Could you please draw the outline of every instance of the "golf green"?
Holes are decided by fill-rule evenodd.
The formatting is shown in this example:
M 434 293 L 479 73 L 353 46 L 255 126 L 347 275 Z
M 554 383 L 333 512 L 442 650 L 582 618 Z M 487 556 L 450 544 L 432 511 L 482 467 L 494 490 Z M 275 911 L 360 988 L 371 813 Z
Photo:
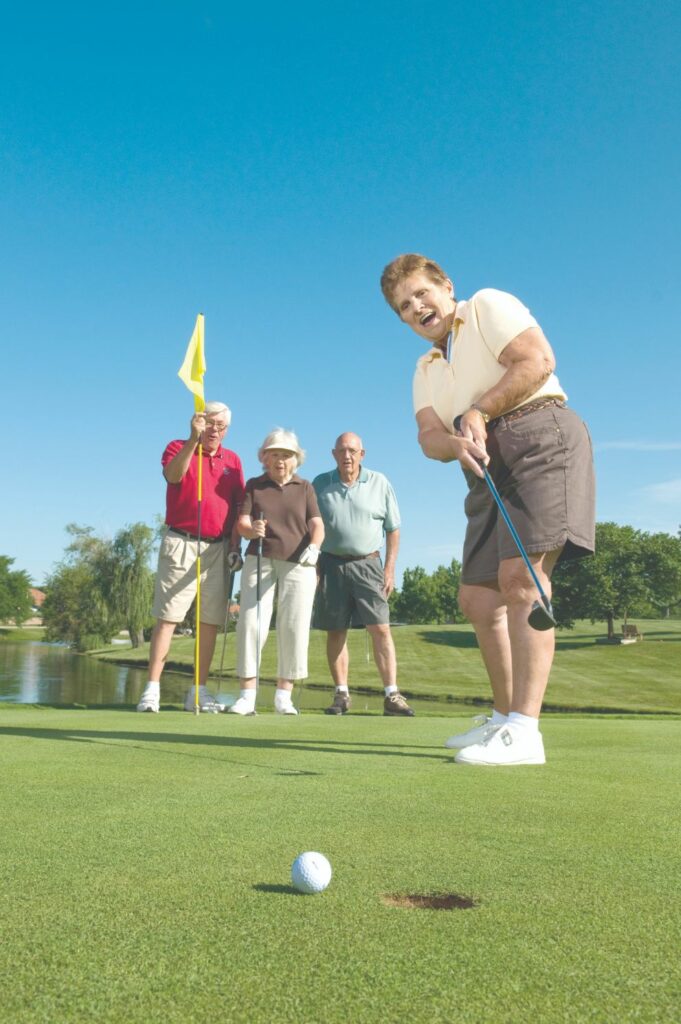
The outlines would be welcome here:
M 676 1022 L 681 1001 L 681 914 L 678 897 L 679 773 L 681 766 L 681 720 L 677 717 L 545 716 L 542 724 L 549 763 L 539 768 L 486 769 L 457 766 L 441 743 L 466 720 L 431 716 L 402 721 L 374 716 L 198 716 L 169 711 L 153 717 L 125 711 L 64 710 L 12 707 L 0 712 L 1 852 L 3 1017 L 12 1022 L 325 1022 L 640 1022 Z M 290 887 L 290 864 L 306 848 L 327 855 L 335 875 L 323 894 L 303 897 Z M 402 897 L 448 894 L 470 899 L 469 909 L 412 909 L 393 905 Z

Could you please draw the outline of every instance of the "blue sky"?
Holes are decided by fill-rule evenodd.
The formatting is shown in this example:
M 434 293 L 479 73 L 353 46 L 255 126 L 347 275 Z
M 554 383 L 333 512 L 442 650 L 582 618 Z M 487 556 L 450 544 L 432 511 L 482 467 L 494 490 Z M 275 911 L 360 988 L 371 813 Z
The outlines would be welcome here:
M 679 329 L 677 319 L 681 102 L 677 71 L 681 23 L 678 5 L 525 2 L 430 5 L 349 2 L 340 4 L 121 3 L 106 9 L 75 3 L 5 7 L 0 30 L 0 292 L 6 373 L 0 425 L 5 443 L 0 549 L 40 583 L 61 556 L 71 520 L 110 535 L 130 521 L 150 521 L 165 505 L 159 457 L 168 439 L 186 436 L 193 400 L 176 376 L 198 311 L 206 314 L 206 397 L 226 401 L 235 415 L 229 441 L 254 476 L 258 444 L 274 424 L 294 428 L 309 453 L 303 476 L 331 468 L 330 450 L 338 432 L 354 429 L 364 438 L 367 465 L 385 472 L 395 485 L 403 516 L 400 569 L 419 564 L 430 570 L 462 553 L 464 484 L 458 467 L 427 462 L 417 447 L 411 405 L 411 375 L 422 345 L 383 303 L 377 282 L 384 264 L 400 252 L 423 251 L 446 266 L 462 298 L 488 285 L 511 291 L 531 307 L 557 352 L 559 378 L 591 429 L 596 450 L 599 518 L 675 533 L 681 521 L 681 442 Z

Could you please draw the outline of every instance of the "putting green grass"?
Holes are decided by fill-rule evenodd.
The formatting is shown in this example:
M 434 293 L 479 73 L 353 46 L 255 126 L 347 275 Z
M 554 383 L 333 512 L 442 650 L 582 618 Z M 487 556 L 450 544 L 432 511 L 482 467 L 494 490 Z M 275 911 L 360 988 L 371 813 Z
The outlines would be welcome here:
M 465 723 L 461 718 L 384 719 L 378 716 L 191 716 L 177 711 L 145 716 L 126 711 L 82 711 L 11 707 L 0 711 L 2 1018 L 14 1024 L 56 1022 L 319 1024 L 630 1022 L 677 1022 L 681 1003 L 678 780 L 681 769 L 680 717 L 546 716 L 543 727 L 549 762 L 541 768 L 487 769 L 455 766 L 442 740 Z M 299 896 L 288 885 L 291 861 L 306 848 L 327 854 L 335 871 L 329 890 L 317 896 Z M 383 905 L 384 895 L 449 893 L 472 897 L 477 906 L 463 911 L 404 909 Z
M 681 712 L 681 620 L 637 620 L 645 640 L 634 644 L 617 646 L 596 643 L 605 634 L 604 625 L 579 622 L 573 631 L 557 631 L 557 650 L 545 704 L 546 709 L 590 711 Z M 400 688 L 409 696 L 461 703 L 489 703 L 489 686 L 471 625 L 454 626 L 406 626 L 393 629 L 398 660 Z M 365 630 L 354 630 L 348 635 L 351 661 L 350 681 L 352 689 L 379 692 L 380 684 L 373 661 L 367 663 Z M 313 630 L 310 639 L 308 688 L 331 687 L 325 652 L 325 634 Z M 95 656 L 118 663 L 147 665 L 148 644 L 136 650 L 119 646 L 104 649 Z M 175 638 L 168 661 L 172 668 L 192 672 L 194 641 L 190 638 Z M 276 646 L 272 635 L 264 651 L 262 679 L 274 680 L 276 672 Z M 225 680 L 235 683 L 235 637 L 229 635 L 224 667 Z M 222 640 L 219 636 L 213 664 L 213 675 L 219 671 Z M 428 710 L 421 705 L 420 715 Z

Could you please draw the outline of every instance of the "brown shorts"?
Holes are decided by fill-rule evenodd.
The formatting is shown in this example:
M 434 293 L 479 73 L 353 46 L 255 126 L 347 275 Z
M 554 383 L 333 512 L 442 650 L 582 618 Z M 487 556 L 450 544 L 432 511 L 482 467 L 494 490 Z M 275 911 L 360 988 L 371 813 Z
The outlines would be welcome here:
M 591 441 L 586 425 L 571 409 L 555 404 L 507 421 L 502 416 L 489 428 L 487 446 L 491 461 L 488 468 L 511 520 L 527 553 L 547 552 L 562 548 L 561 559 L 576 558 L 593 553 L 595 544 L 595 484 Z M 497 580 L 500 561 L 519 556 L 518 549 L 497 507 L 485 481 L 465 470 L 469 488 L 464 507 L 468 522 L 463 552 L 462 583 L 473 584 Z

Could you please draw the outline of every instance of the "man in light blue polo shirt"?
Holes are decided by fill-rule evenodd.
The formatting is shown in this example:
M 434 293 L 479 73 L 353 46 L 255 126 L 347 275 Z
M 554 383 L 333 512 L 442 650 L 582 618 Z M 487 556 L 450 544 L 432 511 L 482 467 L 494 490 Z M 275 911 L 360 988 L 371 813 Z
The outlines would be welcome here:
M 394 588 L 395 566 L 399 545 L 399 510 L 392 486 L 383 474 L 363 468 L 362 461 L 365 453 L 359 436 L 348 431 L 339 436 L 332 452 L 338 469 L 317 476 L 313 482 L 325 528 L 325 536 L 319 562 L 319 580 L 313 621 L 316 628 L 327 630 L 327 659 L 336 688 L 333 704 L 325 710 L 327 714 L 345 714 L 351 706 L 348 684 L 349 657 L 347 647 L 347 631 L 351 623 L 364 625 L 371 636 L 375 661 L 385 689 L 384 714 L 391 716 L 413 716 L 413 711 L 398 690 L 396 656 L 389 623 L 388 597 Z M 386 548 L 385 567 L 379 557 L 385 533 Z

